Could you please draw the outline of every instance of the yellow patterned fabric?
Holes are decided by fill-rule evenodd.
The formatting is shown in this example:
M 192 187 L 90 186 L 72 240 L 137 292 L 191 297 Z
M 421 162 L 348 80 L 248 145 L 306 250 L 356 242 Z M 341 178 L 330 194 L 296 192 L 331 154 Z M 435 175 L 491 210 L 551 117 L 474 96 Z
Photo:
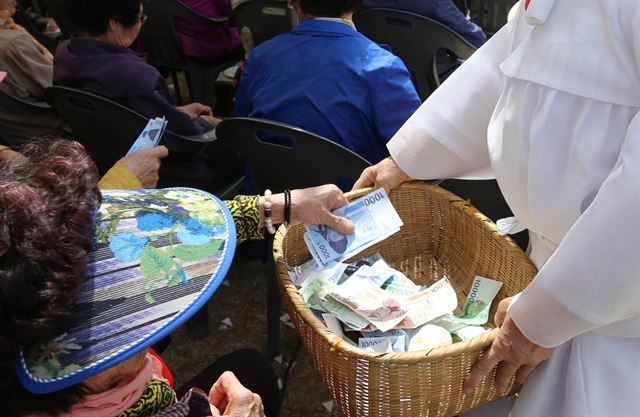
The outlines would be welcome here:
M 136 175 L 126 167 L 115 165 L 103 176 L 98 185 L 99 189 L 142 189 L 143 187 Z
M 255 240 L 264 238 L 264 230 L 259 227 L 259 210 L 258 206 L 259 196 L 236 196 L 233 200 L 223 201 L 232 214 L 236 227 L 237 241 L 237 245 L 246 240 Z
M 153 380 L 148 384 L 146 389 L 138 401 L 131 407 L 117 417 L 149 417 L 160 412 L 166 408 L 171 406 L 176 402 L 175 393 L 165 382 L 158 380 Z

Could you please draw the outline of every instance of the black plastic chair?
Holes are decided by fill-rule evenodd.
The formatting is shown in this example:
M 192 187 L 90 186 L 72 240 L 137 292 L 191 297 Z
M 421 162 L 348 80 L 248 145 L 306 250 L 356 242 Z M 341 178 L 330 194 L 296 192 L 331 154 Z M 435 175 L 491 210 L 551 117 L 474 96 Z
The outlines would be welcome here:
M 32 117 L 36 119 L 42 118 L 47 119 L 51 119 L 53 114 L 55 116 L 55 111 L 47 102 L 31 101 L 25 100 L 11 94 L 3 89 L 0 88 L 0 112 L 5 112 L 8 114 L 12 114 L 19 115 L 23 118 L 28 118 Z M 10 128 L 2 133 L 2 140 L 4 145 L 12 147 L 16 147 L 20 146 L 22 141 L 15 139 L 7 132 L 11 130 Z
M 437 21 L 409 12 L 380 8 L 362 9 L 354 15 L 354 22 L 359 31 L 376 43 L 388 45 L 394 54 L 401 58 L 411 73 L 412 80 L 423 102 L 441 83 L 436 66 L 436 54 L 438 50 L 445 49 L 459 58 L 466 59 L 472 55 L 476 48 L 454 31 Z
M 224 24 L 229 21 L 227 17 L 217 18 L 209 18 L 193 10 L 179 0 L 165 0 L 159 1 L 143 0 L 144 10 L 148 18 L 141 32 L 141 37 L 147 52 L 147 61 L 152 65 L 163 71 L 167 70 L 171 72 L 178 97 L 178 101 L 182 101 L 177 81 L 176 72 L 184 71 L 189 85 L 191 100 L 212 106 L 215 104 L 215 81 L 219 73 L 225 69 L 237 63 L 241 57 L 235 54 L 205 63 L 187 57 L 183 52 L 180 41 L 176 34 L 174 23 L 174 18 L 179 17 L 193 24 L 208 26 Z
M 248 28 L 251 33 L 253 48 L 268 40 L 280 34 L 288 32 L 293 28 L 292 12 L 286 1 L 278 0 L 249 0 L 236 6 L 232 11 L 231 19 L 235 26 L 242 32 L 244 28 Z
M 116 102 L 81 90 L 59 86 L 52 86 L 45 90 L 46 99 L 69 125 L 75 139 L 82 143 L 93 156 L 102 175 L 116 162 L 125 155 L 150 119 Z M 160 186 L 175 186 L 180 185 L 204 188 L 206 184 L 200 184 L 191 174 L 189 167 L 200 155 L 205 146 L 214 146 L 215 137 L 197 136 L 183 136 L 167 130 L 159 143 L 168 147 L 170 156 L 163 161 L 160 173 Z
M 24 100 L 11 94 L 0 88 L 0 105 L 2 108 L 12 112 L 36 116 L 36 117 L 43 112 L 48 112 L 52 111 L 52 106 L 46 102 L 32 101 Z
M 263 194 L 265 189 L 269 188 L 275 193 L 288 189 L 298 189 L 330 183 L 337 183 L 344 179 L 357 180 L 364 169 L 370 166 L 369 162 L 350 150 L 322 137 L 293 126 L 267 120 L 247 118 L 229 118 L 221 122 L 216 130 L 219 139 L 233 144 L 247 162 L 254 187 L 258 193 Z M 279 355 L 279 318 L 281 302 L 275 274 L 275 267 L 271 253 L 272 241 L 270 235 L 267 244 L 269 251 L 267 258 L 272 276 L 268 278 L 267 289 L 268 304 L 267 309 L 268 337 L 267 353 L 272 357 Z M 271 140 L 277 137 L 279 144 L 261 139 L 268 136 Z M 283 137 L 286 144 L 282 142 Z

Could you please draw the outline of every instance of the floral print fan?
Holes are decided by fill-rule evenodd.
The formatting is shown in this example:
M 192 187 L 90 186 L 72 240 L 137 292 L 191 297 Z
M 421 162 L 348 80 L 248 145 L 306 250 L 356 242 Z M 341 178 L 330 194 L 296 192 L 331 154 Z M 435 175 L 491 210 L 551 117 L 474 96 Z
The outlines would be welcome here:
M 95 244 L 91 255 L 86 279 L 79 288 L 68 329 L 45 343 L 23 349 L 18 366 L 18 376 L 25 388 L 34 393 L 49 393 L 69 387 L 120 363 L 172 333 L 206 303 L 221 283 L 229 268 L 235 248 L 235 227 L 231 215 L 222 202 L 210 194 L 195 189 L 178 188 L 161 190 L 104 191 L 101 206 L 96 215 Z

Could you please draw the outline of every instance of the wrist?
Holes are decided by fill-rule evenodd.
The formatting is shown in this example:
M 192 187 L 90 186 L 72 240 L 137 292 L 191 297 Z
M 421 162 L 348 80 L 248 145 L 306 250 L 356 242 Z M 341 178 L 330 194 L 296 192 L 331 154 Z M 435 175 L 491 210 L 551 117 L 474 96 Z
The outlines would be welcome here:
M 284 220 L 284 193 L 274 194 L 271 197 L 271 216 L 273 224 L 281 224 Z M 266 200 L 264 196 L 260 196 L 258 204 L 259 210 L 259 227 L 266 227 L 265 220 L 265 204 Z

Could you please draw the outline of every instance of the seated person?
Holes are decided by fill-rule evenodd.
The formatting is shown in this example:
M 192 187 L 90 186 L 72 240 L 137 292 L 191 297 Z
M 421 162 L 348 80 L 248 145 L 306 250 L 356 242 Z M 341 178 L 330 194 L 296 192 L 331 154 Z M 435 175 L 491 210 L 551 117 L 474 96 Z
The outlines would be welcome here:
M 102 239 L 93 233 L 96 207 L 100 200 L 97 169 L 79 143 L 67 141 L 43 142 L 26 146 L 25 157 L 0 165 L 0 323 L 0 391 L 2 398 L 11 399 L 3 404 L 3 414 L 20 417 L 38 415 L 83 417 L 98 410 L 107 417 L 155 414 L 173 406 L 176 400 L 170 384 L 170 376 L 157 357 L 144 350 L 81 382 L 50 394 L 32 394 L 20 385 L 15 372 L 20 346 L 32 346 L 58 334 L 72 314 L 71 306 L 82 289 L 79 285 L 91 276 L 90 262 L 101 262 L 91 255 L 93 238 Z M 200 415 L 257 417 L 276 416 L 278 400 L 276 379 L 268 363 L 259 359 L 256 352 L 239 351 L 223 357 L 203 371 L 210 378 L 196 377 L 191 382 L 198 388 L 212 384 L 208 399 L 204 394 L 206 409 Z M 331 215 L 329 211 L 347 203 L 344 196 L 334 185 L 292 191 L 291 223 L 320 222 L 351 234 L 355 227 L 344 219 Z M 244 197 L 226 203 L 232 212 L 238 234 L 237 241 L 261 236 L 260 225 L 265 224 L 265 199 L 256 197 Z M 201 214 L 189 219 L 201 218 L 209 213 L 189 200 L 179 202 L 180 212 L 174 207 L 176 196 L 165 209 L 184 214 L 190 210 Z M 284 215 L 284 196 L 275 194 L 272 199 L 273 221 L 282 222 Z M 247 374 L 247 386 L 263 384 L 265 390 L 262 399 L 242 386 L 245 381 L 243 372 Z M 111 272 L 124 281 L 132 277 L 130 273 L 119 273 L 122 265 L 117 264 Z M 131 236 L 132 230 L 129 222 L 116 227 L 121 235 Z M 123 204 L 123 210 L 131 211 L 131 200 L 123 200 L 112 205 Z M 225 365 L 237 372 L 239 381 L 230 373 L 220 373 Z M 96 310 L 117 318 L 107 309 L 97 306 Z M 129 343 L 118 338 L 108 338 L 109 343 Z M 139 275 L 135 280 L 145 280 L 138 267 L 134 269 Z M 187 273 L 191 279 L 199 274 L 198 269 Z M 132 303 L 140 305 L 137 297 L 131 297 Z M 139 281 L 133 287 L 144 288 Z M 114 331 L 121 332 L 123 328 L 116 326 Z M 84 318 L 88 310 L 80 309 Z M 204 228 L 196 230 L 200 237 Z M 210 233 L 218 234 L 212 226 Z M 115 256 L 117 251 L 109 245 Z M 107 271 L 100 269 L 99 276 Z M 191 390 L 188 395 L 198 395 Z M 100 331 L 90 333 L 100 335 Z
M 147 63 L 129 48 L 137 37 L 146 18 L 142 6 L 141 0 L 108 0 L 97 2 L 90 0 L 71 1 L 67 0 L 65 6 L 69 19 L 76 32 L 76 36 L 60 44 L 55 53 L 53 79 L 54 84 L 85 90 L 113 100 L 150 118 L 164 116 L 168 121 L 168 129 L 181 135 L 198 135 L 214 129 L 220 119 L 214 117 L 211 107 L 198 103 L 176 107 L 173 103 L 164 78 L 157 69 Z
M 464 15 L 456 5 L 453 0 L 364 0 L 363 4 L 363 8 L 385 8 L 401 10 L 414 13 L 440 22 L 459 34 L 470 43 L 478 48 L 486 42 L 487 38 L 483 30 Z M 439 52 L 436 58 L 438 71 L 442 82 L 460 65 L 462 61 L 444 51 Z
M 193 24 L 176 17 L 175 22 L 176 33 L 181 42 L 183 51 L 187 56 L 201 60 L 210 61 L 235 58 L 239 60 L 244 56 L 239 33 L 237 28 L 229 23 L 208 26 Z M 213 18 L 228 17 L 231 13 L 231 0 L 182 0 L 187 6 L 205 16 Z
M 15 23 L 12 18 L 16 11 L 16 0 L 0 0 L 0 70 L 9 72 L 7 78 L 0 87 L 5 92 L 24 101 L 44 102 L 44 89 L 52 84 L 53 65 L 53 58 L 50 52 L 27 32 L 23 27 Z M 38 117 L 17 112 L 10 108 L 0 105 L 0 126 L 17 144 L 21 144 L 35 137 L 60 134 L 63 122 L 54 110 L 40 112 Z
M 164 116 L 168 122 L 167 129 L 175 133 L 189 136 L 212 132 L 219 119 L 215 118 L 210 107 L 197 103 L 176 107 L 173 103 L 164 79 L 157 69 L 147 63 L 129 48 L 138 35 L 145 20 L 141 0 L 109 0 L 97 2 L 90 0 L 66 0 L 65 4 L 67 15 L 78 35 L 62 43 L 57 49 L 54 61 L 54 83 L 91 92 L 117 102 L 149 118 Z M 161 172 L 163 184 L 189 186 L 215 192 L 242 174 L 243 166 L 227 144 L 218 144 L 216 153 L 207 149 L 199 154 L 180 157 L 176 154 L 170 155 Z
M 301 23 L 290 32 L 276 37 L 256 47 L 251 54 L 237 88 L 234 115 L 268 119 L 297 126 L 324 137 L 350 149 L 372 163 L 379 161 L 388 155 L 386 143 L 421 103 L 407 69 L 401 60 L 356 31 L 351 20 L 353 12 L 359 8 L 362 0 L 294 0 L 294 6 Z

